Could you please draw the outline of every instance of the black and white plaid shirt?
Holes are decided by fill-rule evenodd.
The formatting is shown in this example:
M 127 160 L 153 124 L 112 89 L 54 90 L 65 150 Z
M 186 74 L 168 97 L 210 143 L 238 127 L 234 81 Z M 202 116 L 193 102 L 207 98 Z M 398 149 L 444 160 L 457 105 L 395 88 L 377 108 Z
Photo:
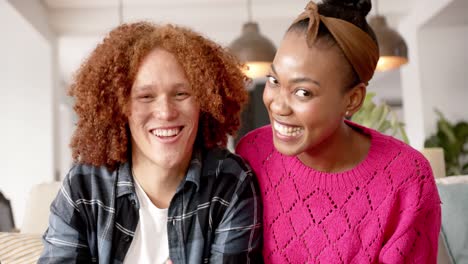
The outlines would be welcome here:
M 175 263 L 262 263 L 261 250 L 261 217 L 262 209 L 258 185 L 249 167 L 245 165 L 242 159 L 226 150 L 215 149 L 203 154 L 195 150 L 186 176 L 178 188 L 170 204 L 168 211 L 168 232 L 170 259 Z M 44 247 L 39 263 L 122 263 L 132 241 L 139 218 L 139 205 L 129 163 L 124 163 L 115 171 L 84 165 L 75 165 L 65 179 L 60 191 L 52 204 L 48 228 L 43 237 Z

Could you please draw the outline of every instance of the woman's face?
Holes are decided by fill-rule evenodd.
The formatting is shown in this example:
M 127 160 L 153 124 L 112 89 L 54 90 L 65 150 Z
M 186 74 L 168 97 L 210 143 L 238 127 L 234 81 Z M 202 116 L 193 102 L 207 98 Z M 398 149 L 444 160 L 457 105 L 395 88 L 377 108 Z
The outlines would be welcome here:
M 340 53 L 337 46 L 321 39 L 314 46 L 309 48 L 306 42 L 304 34 L 293 32 L 288 32 L 282 41 L 272 64 L 263 95 L 263 101 L 269 113 L 270 120 L 272 125 L 274 145 L 278 151 L 286 155 L 298 155 L 302 153 L 315 153 L 325 147 L 327 142 L 333 139 L 344 117 L 349 100 L 348 96 L 345 90 L 345 78 L 349 71 L 346 67 L 347 62 Z
M 163 168 L 176 168 L 182 164 L 186 164 L 190 160 L 197 133 L 199 118 L 200 108 L 183 69 L 173 54 L 163 49 L 155 48 L 144 58 L 135 78 L 131 91 L 129 124 L 132 140 L 132 155 L 136 155 L 135 159 L 146 161 Z

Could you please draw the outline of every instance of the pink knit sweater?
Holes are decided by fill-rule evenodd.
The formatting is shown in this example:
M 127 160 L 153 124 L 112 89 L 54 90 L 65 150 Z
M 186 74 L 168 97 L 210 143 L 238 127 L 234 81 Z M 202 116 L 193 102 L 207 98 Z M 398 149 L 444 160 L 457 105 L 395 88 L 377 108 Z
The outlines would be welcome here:
M 439 230 L 441 223 L 440 200 L 430 166 L 425 158 L 417 151 L 405 144 L 393 138 L 348 122 L 352 126 L 371 136 L 371 147 L 365 160 L 351 170 L 340 173 L 328 173 L 320 172 L 306 166 L 296 157 L 290 157 L 280 154 L 273 146 L 271 125 L 256 130 L 244 137 L 237 146 L 237 151 L 251 166 L 258 177 L 264 205 L 264 246 L 263 253 L 266 263 L 436 263 Z

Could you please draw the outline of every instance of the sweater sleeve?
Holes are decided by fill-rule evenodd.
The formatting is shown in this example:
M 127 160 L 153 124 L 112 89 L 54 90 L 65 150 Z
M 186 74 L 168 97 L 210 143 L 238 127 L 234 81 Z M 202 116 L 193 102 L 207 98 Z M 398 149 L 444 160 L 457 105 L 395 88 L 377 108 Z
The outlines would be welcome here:
M 430 165 L 423 157 L 414 159 L 417 165 L 413 172 L 409 181 L 398 191 L 391 217 L 390 228 L 386 230 L 384 236 L 388 238 L 381 251 L 379 257 L 379 263 L 436 263 L 437 259 L 438 239 L 441 223 L 441 214 L 440 199 Z

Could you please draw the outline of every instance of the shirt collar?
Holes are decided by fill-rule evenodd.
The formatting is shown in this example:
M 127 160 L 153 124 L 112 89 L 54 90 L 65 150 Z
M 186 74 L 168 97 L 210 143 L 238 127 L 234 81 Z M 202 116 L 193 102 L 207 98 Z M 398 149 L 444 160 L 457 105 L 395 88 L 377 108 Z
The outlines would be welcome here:
M 202 168 L 202 153 L 200 149 L 198 148 L 194 148 L 192 155 L 192 157 L 189 165 L 185 179 L 182 182 L 177 189 L 177 191 L 182 188 L 185 184 L 185 183 L 189 181 L 195 184 L 196 185 L 196 189 L 198 192 L 200 184 L 200 179 Z
M 130 162 L 125 162 L 119 166 L 118 170 L 116 186 L 116 196 L 117 198 L 127 194 L 134 193 L 135 193 L 135 189 L 134 182 L 131 171 L 131 166 Z
M 131 170 L 131 162 L 125 162 L 119 166 L 118 170 L 116 186 L 116 196 L 117 198 L 127 194 L 135 194 L 135 190 L 134 181 Z M 200 179 L 202 168 L 202 151 L 198 148 L 194 148 L 189 166 L 187 172 L 186 176 L 177 189 L 177 191 L 183 187 L 186 182 L 191 182 L 195 184 L 198 192 L 200 184 Z

